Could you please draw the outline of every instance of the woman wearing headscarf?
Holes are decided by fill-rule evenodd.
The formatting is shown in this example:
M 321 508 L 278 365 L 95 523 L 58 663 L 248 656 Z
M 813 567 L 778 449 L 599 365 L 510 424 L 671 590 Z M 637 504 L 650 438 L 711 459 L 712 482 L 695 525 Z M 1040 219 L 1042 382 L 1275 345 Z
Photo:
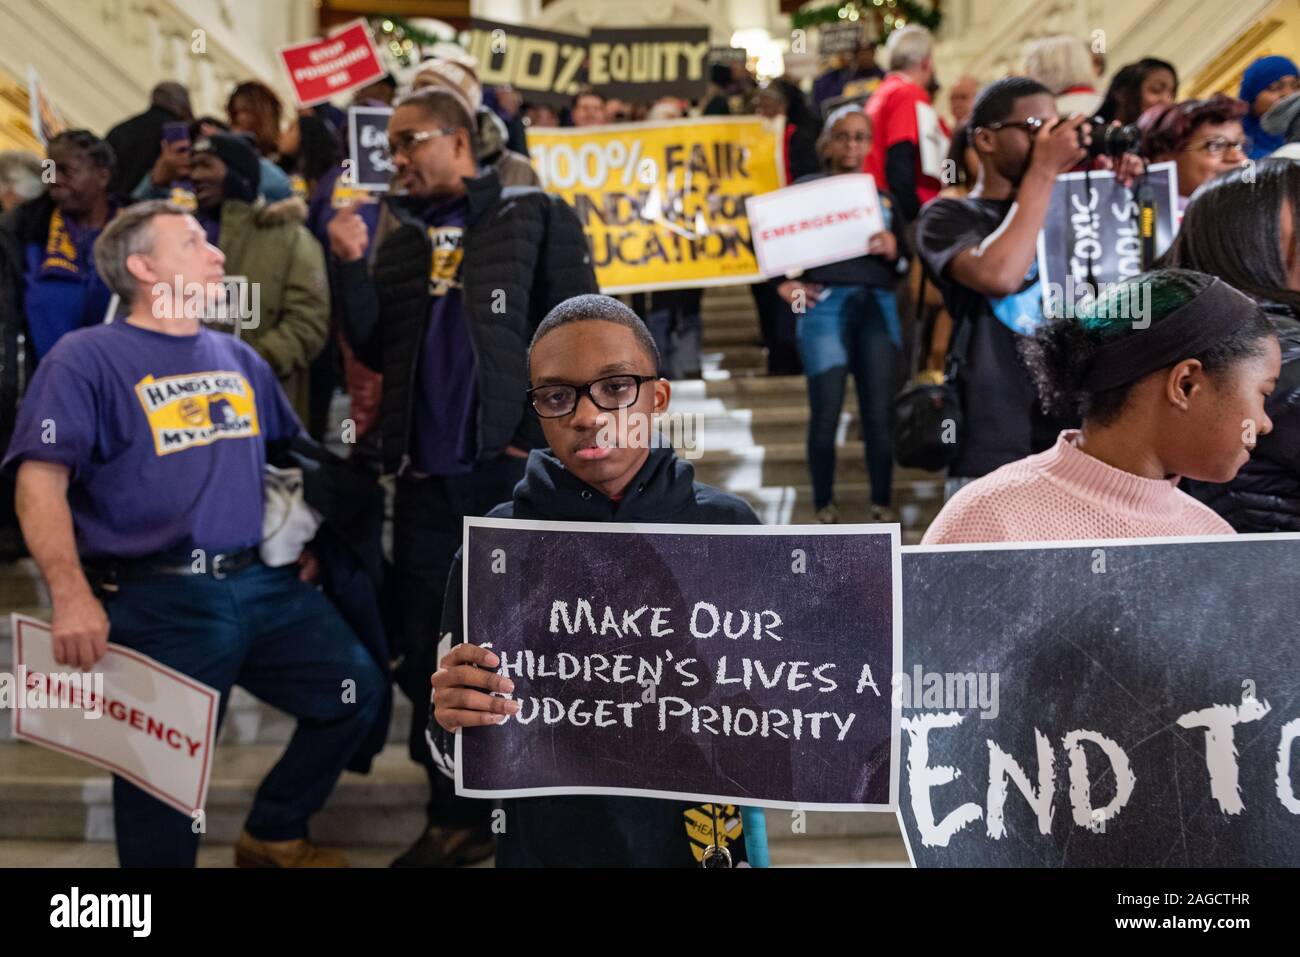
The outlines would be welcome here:
M 1256 59 L 1243 73 L 1239 96 L 1248 106 L 1248 112 L 1242 121 L 1244 130 L 1251 143 L 1248 154 L 1250 159 L 1262 159 L 1284 144 L 1284 139 L 1263 129 L 1260 118 L 1279 100 L 1296 91 L 1300 73 L 1295 63 L 1289 57 L 1274 55 Z

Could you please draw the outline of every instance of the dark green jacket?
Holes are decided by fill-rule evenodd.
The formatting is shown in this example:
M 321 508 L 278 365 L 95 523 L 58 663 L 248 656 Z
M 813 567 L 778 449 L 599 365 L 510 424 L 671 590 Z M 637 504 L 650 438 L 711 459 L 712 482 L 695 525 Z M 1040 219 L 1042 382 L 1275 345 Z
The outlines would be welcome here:
M 329 335 L 330 304 L 324 254 L 318 240 L 305 228 L 306 206 L 297 196 L 271 204 L 226 200 L 222 206 L 218 246 L 226 256 L 225 269 L 227 276 L 242 276 L 257 286 L 258 315 L 244 326 L 241 336 L 270 364 L 300 418 L 306 422 L 308 409 L 308 366 L 323 348 Z

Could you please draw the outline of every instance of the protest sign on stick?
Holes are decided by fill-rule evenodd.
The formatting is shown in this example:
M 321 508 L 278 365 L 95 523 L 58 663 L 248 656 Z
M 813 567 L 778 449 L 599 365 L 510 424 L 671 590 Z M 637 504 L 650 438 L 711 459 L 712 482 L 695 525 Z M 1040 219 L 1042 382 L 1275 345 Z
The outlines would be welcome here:
M 27 86 L 30 121 L 33 133 L 43 146 L 48 146 L 49 141 L 68 127 L 62 114 L 51 99 L 43 82 L 34 67 L 29 65 L 27 71 Z

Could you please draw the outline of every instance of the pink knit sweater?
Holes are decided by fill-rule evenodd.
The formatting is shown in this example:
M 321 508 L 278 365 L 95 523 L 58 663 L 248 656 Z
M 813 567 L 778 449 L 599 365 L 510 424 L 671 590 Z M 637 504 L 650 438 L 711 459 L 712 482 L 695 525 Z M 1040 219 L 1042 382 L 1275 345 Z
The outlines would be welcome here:
M 1063 431 L 1053 448 L 1007 465 L 963 487 L 948 501 L 923 538 L 923 544 L 975 543 L 1013 541 L 1043 541 L 1235 534 L 1231 526 L 1209 508 L 1176 488 L 1177 480 L 1147 479 L 1113 467 L 1077 448 L 1078 430 Z

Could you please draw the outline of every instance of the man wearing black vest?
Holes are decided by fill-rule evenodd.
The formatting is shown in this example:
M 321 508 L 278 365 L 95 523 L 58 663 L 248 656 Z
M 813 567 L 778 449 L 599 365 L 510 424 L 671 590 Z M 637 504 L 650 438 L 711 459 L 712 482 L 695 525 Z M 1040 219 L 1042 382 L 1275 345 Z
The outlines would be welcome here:
M 449 568 L 461 540 L 463 516 L 481 514 L 509 497 L 522 476 L 528 450 L 545 445 L 537 420 L 526 412 L 527 348 L 536 326 L 552 307 L 571 296 L 598 291 L 589 248 L 576 214 L 560 199 L 528 187 L 502 187 L 494 171 L 480 172 L 475 162 L 474 123 L 460 99 L 444 88 L 418 90 L 398 103 L 389 123 L 389 141 L 396 172 L 367 263 L 368 229 L 354 207 L 342 209 L 329 226 L 330 245 L 338 275 L 345 332 L 358 359 L 385 376 L 380 419 L 384 471 L 397 474 L 393 548 L 400 622 L 394 643 L 404 656 L 395 677 L 415 705 L 410 744 L 412 757 L 428 769 L 431 789 L 427 829 L 394 866 L 453 866 L 485 858 L 493 852 L 488 802 L 456 798 L 450 783 L 434 769 L 424 735 L 429 676 L 436 668 L 437 630 Z

